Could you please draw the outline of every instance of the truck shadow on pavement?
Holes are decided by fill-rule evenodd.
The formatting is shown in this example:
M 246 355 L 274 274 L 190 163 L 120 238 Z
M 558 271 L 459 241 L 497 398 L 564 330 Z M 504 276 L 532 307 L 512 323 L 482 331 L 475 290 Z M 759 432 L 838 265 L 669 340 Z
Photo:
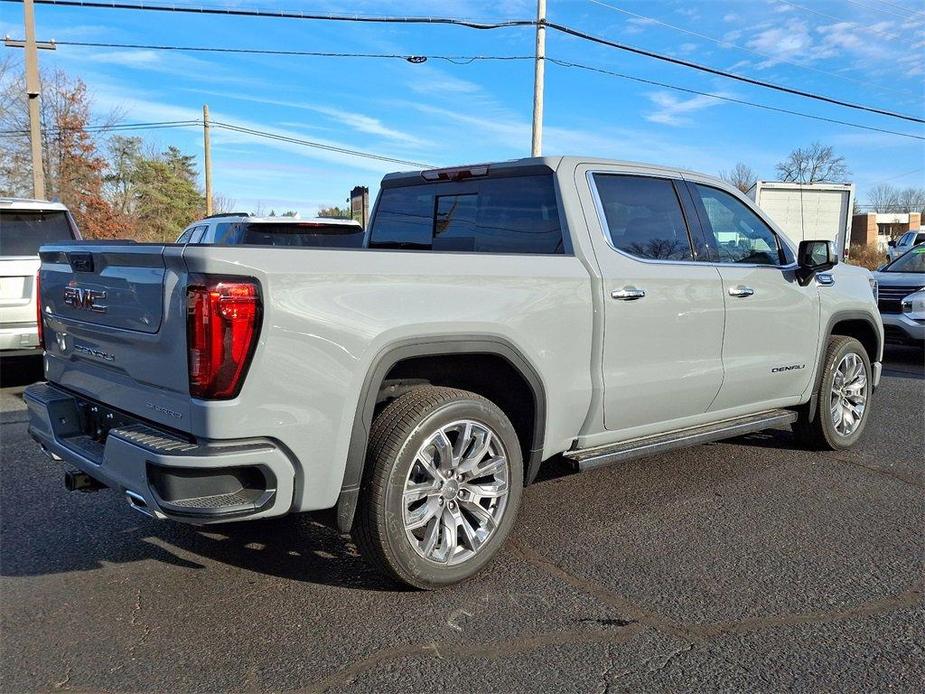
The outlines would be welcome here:
M 5 547 L 0 576 L 28 576 L 94 570 L 109 564 L 123 564 L 152 560 L 191 570 L 208 570 L 217 563 L 222 571 L 229 566 L 296 581 L 372 590 L 400 591 L 399 586 L 369 568 L 347 537 L 302 515 L 244 523 L 199 527 L 134 517 L 119 508 L 120 519 L 110 512 L 96 518 L 93 511 L 73 516 L 70 523 L 51 523 L 28 530 L 28 547 L 12 547 L 24 541 L 10 528 L 4 528 Z M 98 498 L 93 505 L 111 508 L 112 504 Z M 94 533 L 91 527 L 105 525 L 105 531 Z

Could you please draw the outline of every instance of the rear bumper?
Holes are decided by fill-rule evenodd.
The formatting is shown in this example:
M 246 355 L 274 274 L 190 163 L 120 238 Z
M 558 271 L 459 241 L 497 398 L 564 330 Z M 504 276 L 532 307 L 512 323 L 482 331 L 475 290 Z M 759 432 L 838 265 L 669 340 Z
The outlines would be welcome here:
M 193 442 L 151 427 L 140 420 L 120 423 L 112 428 L 102 443 L 86 434 L 86 407 L 94 405 L 46 382 L 27 387 L 24 396 L 29 412 L 29 433 L 49 454 L 76 467 L 101 483 L 121 493 L 135 509 L 156 518 L 166 518 L 193 524 L 201 524 L 277 516 L 288 513 L 292 508 L 295 476 L 293 465 L 280 447 L 268 439 Z
M 40 354 L 37 326 L 35 322 L 19 324 L 8 324 L 4 327 L 0 327 L 0 349 L 4 356 L 14 356 L 30 354 Z

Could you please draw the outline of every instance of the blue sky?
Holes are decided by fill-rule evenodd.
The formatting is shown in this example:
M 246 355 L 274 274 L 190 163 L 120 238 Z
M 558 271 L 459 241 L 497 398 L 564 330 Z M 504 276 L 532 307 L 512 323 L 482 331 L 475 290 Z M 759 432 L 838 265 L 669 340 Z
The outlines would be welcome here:
M 62 46 L 39 54 L 43 67 L 59 66 L 88 84 L 98 115 L 117 108 L 126 122 L 199 118 L 202 103 L 208 103 L 213 119 L 405 159 L 442 165 L 513 158 L 529 154 L 533 67 L 529 61 L 481 62 L 460 66 L 436 59 L 419 66 L 397 60 L 202 54 Z M 762 79 L 920 116 L 925 110 L 925 5 L 915 0 L 746 0 L 549 0 L 549 19 L 605 37 Z M 925 142 L 769 112 L 551 64 L 547 69 L 544 153 L 601 156 L 681 166 L 714 174 L 744 160 L 763 178 L 774 178 L 774 164 L 795 147 L 822 140 L 846 157 L 863 202 L 867 189 L 879 183 L 925 186 Z M 458 27 L 371 25 L 37 6 L 37 38 L 80 41 L 413 54 L 532 55 L 534 38 L 530 28 L 477 31 Z M 398 166 L 217 130 L 213 134 L 214 190 L 235 200 L 237 209 L 295 209 L 312 216 L 320 205 L 342 204 L 353 185 L 368 185 L 374 196 L 382 174 Z M 716 94 L 924 136 L 923 126 L 848 110 L 693 72 L 549 32 L 547 51 L 553 57 Z M 450 16 L 491 19 L 530 18 L 535 12 L 535 0 L 342 0 L 251 0 L 240 2 L 173 0 L 174 4 L 261 7 L 329 13 Z M 147 140 L 201 154 L 201 132 L 176 129 L 145 133 Z M 21 37 L 21 7 L 0 4 L 0 33 Z

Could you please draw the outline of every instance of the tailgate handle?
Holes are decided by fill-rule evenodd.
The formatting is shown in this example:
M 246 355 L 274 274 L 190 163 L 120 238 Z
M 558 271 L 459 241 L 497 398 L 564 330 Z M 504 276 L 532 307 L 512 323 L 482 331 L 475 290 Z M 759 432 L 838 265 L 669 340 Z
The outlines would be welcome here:
M 75 272 L 94 272 L 94 263 L 92 253 L 68 253 L 67 257 L 72 270 Z

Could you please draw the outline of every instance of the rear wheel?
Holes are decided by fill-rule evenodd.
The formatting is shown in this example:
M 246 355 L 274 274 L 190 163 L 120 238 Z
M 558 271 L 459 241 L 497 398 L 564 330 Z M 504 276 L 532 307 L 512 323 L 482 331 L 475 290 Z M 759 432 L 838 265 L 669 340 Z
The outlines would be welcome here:
M 813 449 L 839 450 L 848 448 L 855 444 L 862 434 L 867 422 L 872 391 L 871 380 L 872 371 L 869 356 L 861 343 L 856 339 L 844 336 L 830 336 L 814 394 L 816 402 L 815 412 L 811 413 L 808 405 L 801 408 L 799 418 L 793 426 L 794 431 L 801 443 Z
M 451 388 L 419 387 L 395 400 L 375 419 L 370 436 L 367 465 L 354 532 L 355 540 L 366 558 L 380 570 L 402 582 L 417 588 L 434 588 L 464 580 L 481 570 L 501 547 L 513 525 L 522 493 L 523 467 L 518 438 L 508 418 L 494 403 L 476 394 Z

